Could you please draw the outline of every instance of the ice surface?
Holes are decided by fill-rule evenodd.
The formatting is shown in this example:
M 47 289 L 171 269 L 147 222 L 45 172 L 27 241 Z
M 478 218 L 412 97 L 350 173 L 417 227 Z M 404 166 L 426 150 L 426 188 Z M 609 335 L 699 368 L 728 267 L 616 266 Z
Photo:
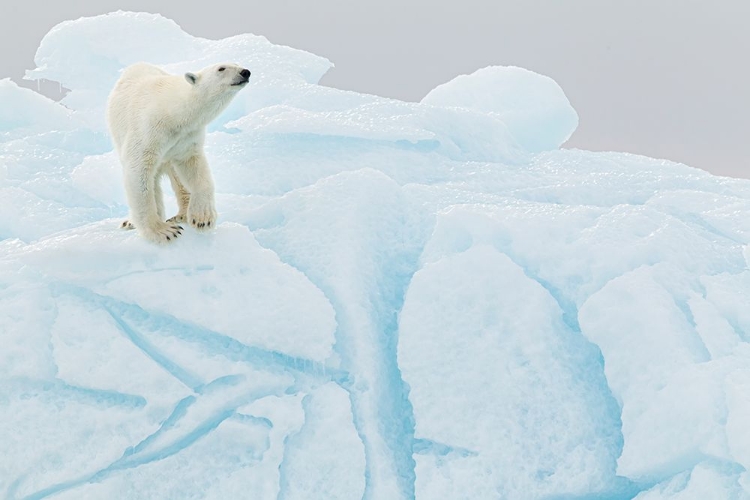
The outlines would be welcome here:
M 491 245 L 475 244 L 468 249 L 426 263 L 412 278 L 401 315 L 399 353 L 404 379 L 409 383 L 416 420 L 416 438 L 425 440 L 418 455 L 417 497 L 436 498 L 449 491 L 448 497 L 475 498 L 534 498 L 551 494 L 579 495 L 592 492 L 603 493 L 614 488 L 614 467 L 622 446 L 616 404 L 608 392 L 595 347 L 565 325 L 559 305 L 545 288 L 525 275 L 523 269 Z
M 481 499 L 750 499 L 750 308 L 750 182 L 716 177 L 682 165 L 625 154 L 558 149 L 574 130 L 578 119 L 561 89 L 549 78 L 518 68 L 487 68 L 439 86 L 416 104 L 318 86 L 317 81 L 332 65 L 326 59 L 246 34 L 218 41 L 193 37 L 159 15 L 121 12 L 58 24 L 42 41 L 29 77 L 55 79 L 72 90 L 60 104 L 0 80 L 0 496 L 12 499 L 78 498 Z M 127 213 L 119 166 L 102 123 L 105 98 L 123 66 L 142 59 L 179 73 L 227 59 L 252 68 L 251 84 L 210 128 L 205 149 L 216 180 L 219 227 L 210 234 L 185 233 L 174 245 L 160 249 L 117 227 Z

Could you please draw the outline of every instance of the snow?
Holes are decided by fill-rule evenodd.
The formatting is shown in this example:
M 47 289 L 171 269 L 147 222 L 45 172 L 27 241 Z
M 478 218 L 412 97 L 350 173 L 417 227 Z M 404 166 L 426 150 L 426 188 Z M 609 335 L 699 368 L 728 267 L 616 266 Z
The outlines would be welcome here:
M 72 91 L 59 104 L 3 79 L 0 86 L 0 495 L 11 499 L 78 498 L 482 499 L 750 499 L 750 309 L 750 182 L 716 177 L 683 165 L 626 154 L 559 149 L 576 127 L 578 117 L 553 79 L 519 68 L 489 67 L 438 86 L 417 104 L 321 87 L 316 82 L 333 65 L 324 58 L 246 34 L 216 41 L 192 37 L 171 21 L 155 14 L 121 12 L 60 23 L 42 41 L 28 78 L 57 80 Z M 215 177 L 220 225 L 207 235 L 188 230 L 172 246 L 156 247 L 117 227 L 127 214 L 119 167 L 103 125 L 105 99 L 121 68 L 141 59 L 180 73 L 223 60 L 240 62 L 252 70 L 251 84 L 209 128 L 206 150 Z

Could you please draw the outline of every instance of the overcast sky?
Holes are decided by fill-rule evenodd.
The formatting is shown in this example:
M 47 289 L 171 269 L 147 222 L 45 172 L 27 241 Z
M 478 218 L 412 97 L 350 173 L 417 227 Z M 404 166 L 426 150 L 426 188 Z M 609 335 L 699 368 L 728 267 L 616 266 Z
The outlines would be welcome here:
M 19 81 L 25 69 L 33 68 L 33 55 L 42 36 L 60 21 L 122 9 L 157 12 L 172 19 L 193 35 L 216 39 L 247 32 L 263 35 L 273 42 L 307 50 L 326 57 L 337 65 L 320 82 L 330 86 L 418 102 L 431 89 L 455 76 L 489 65 L 518 65 L 553 77 L 562 87 L 581 117 L 579 128 L 566 147 L 633 152 L 682 162 L 722 175 L 750 177 L 750 164 L 747 153 L 750 140 L 750 0 L 469 0 L 451 1 L 403 0 L 270 0 L 266 1 L 182 0 L 61 0 L 40 2 L 4 0 L 0 6 L 0 76 Z

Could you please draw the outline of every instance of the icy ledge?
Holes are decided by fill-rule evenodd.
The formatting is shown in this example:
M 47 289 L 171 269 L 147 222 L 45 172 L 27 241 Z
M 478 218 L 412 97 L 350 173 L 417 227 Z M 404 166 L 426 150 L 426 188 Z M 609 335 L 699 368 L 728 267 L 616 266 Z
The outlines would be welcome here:
M 488 68 L 437 87 L 420 103 L 406 103 L 317 86 L 317 80 L 332 66 L 326 59 L 247 35 L 214 41 L 192 37 L 160 15 L 121 12 L 60 24 L 43 39 L 30 78 L 53 78 L 72 90 L 61 106 L 6 81 L 0 82 L 0 439 L 0 494 L 11 499 L 149 498 L 410 499 L 750 499 L 750 369 L 750 249 L 750 183 L 717 177 L 677 164 L 629 155 L 557 149 L 574 131 L 578 119 L 558 86 L 551 79 L 517 68 Z M 208 236 L 187 232 L 175 245 L 159 249 L 116 227 L 126 213 L 118 166 L 100 117 L 107 91 L 124 64 L 144 59 L 181 72 L 216 60 L 239 60 L 253 69 L 253 83 L 214 125 L 206 148 L 216 179 L 221 225 Z

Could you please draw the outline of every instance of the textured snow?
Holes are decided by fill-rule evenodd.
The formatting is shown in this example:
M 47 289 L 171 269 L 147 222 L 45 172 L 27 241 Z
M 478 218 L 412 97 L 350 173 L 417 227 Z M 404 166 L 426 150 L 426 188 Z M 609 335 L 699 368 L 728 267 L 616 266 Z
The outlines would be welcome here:
M 42 41 L 28 77 L 56 80 L 72 91 L 59 104 L 3 79 L 0 89 L 0 496 L 12 499 L 148 498 L 411 499 L 750 499 L 750 217 L 750 182 L 716 177 L 680 164 L 623 154 L 558 149 L 576 128 L 577 116 L 555 81 L 520 68 L 488 67 L 438 86 L 417 104 L 321 87 L 316 82 L 332 65 L 326 59 L 248 34 L 215 41 L 193 37 L 159 15 L 120 12 L 58 24 Z M 103 110 L 107 94 L 123 66 L 143 59 L 179 73 L 222 60 L 236 61 L 252 69 L 251 84 L 211 126 L 205 149 L 216 180 L 219 227 L 209 234 L 186 233 L 171 246 L 158 248 L 117 227 L 127 213 L 118 163 L 104 128 Z

